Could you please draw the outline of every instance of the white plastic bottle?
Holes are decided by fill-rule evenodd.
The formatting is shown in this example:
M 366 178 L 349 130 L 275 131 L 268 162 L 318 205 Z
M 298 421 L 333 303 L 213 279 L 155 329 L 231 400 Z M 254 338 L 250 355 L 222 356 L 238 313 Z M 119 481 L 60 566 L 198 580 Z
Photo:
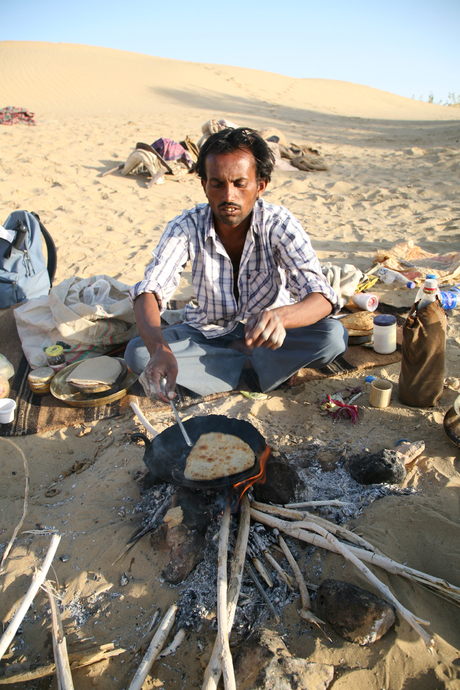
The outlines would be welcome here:
M 395 282 L 403 284 L 408 288 L 411 289 L 415 288 L 415 282 L 411 281 L 408 281 L 406 277 L 400 273 L 392 270 L 385 267 L 381 267 L 377 272 L 376 276 L 386 284 L 390 285 Z
M 424 285 L 419 290 L 415 302 L 418 302 L 417 311 L 419 311 L 429 304 L 437 300 L 441 301 L 441 295 L 437 283 L 437 277 L 433 274 L 427 274 L 425 280 Z

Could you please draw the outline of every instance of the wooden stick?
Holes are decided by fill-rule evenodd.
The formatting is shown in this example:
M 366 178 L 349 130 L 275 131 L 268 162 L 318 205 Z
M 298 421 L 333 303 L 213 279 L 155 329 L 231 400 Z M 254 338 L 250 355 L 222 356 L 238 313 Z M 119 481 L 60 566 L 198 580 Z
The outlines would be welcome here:
M 421 628 L 420 624 L 428 625 L 429 623 L 417 617 L 402 605 L 394 596 L 387 586 L 383 584 L 355 554 L 351 549 L 340 542 L 330 533 L 322 527 L 312 522 L 309 529 L 318 533 L 325 540 L 327 544 L 333 546 L 334 549 L 327 548 L 341 554 L 345 558 L 353 563 L 383 595 L 392 602 L 396 609 L 400 614 L 418 633 L 422 638 L 428 647 L 434 645 L 434 639 Z M 271 525 L 294 536 L 294 532 L 284 525 L 280 525 L 283 521 L 263 514 L 258 511 L 251 509 L 251 515 L 254 519 Z
M 155 430 L 155 429 L 148 421 L 145 416 L 140 409 L 140 407 L 135 402 L 131 401 L 130 405 L 136 415 L 144 426 L 154 437 L 158 435 L 159 432 Z
M 279 534 L 279 543 L 288 562 L 292 569 L 299 588 L 302 604 L 302 608 L 305 610 L 311 610 L 311 603 L 309 594 L 303 577 L 299 567 L 283 537 Z
M 227 610 L 228 634 L 230 634 L 233 624 L 240 592 L 244 568 L 250 525 L 250 506 L 247 494 L 244 494 L 241 500 L 239 529 L 230 571 L 230 577 L 227 594 Z M 220 652 L 219 638 L 217 635 L 211 656 L 204 675 L 202 690 L 216 690 L 221 676 L 222 671 L 219 658 Z
M 371 544 L 346 528 L 339 526 L 323 518 L 305 511 L 302 512 L 278 506 L 253 501 L 252 506 L 256 510 L 286 518 L 300 522 L 307 519 L 320 525 L 337 536 L 355 545 L 373 552 L 379 551 Z
M 174 653 L 179 647 L 185 638 L 186 634 L 184 628 L 180 628 L 170 645 L 164 650 L 160 654 L 160 659 Z
M 283 570 L 276 560 L 270 553 L 266 548 L 264 551 L 264 555 L 267 560 L 277 573 L 281 579 L 285 582 L 289 589 L 293 592 L 294 588 L 291 576 Z
M 36 571 L 32 579 L 29 589 L 20 606 L 9 625 L 7 629 L 0 640 L 0 659 L 2 658 L 12 641 L 17 631 L 38 590 L 43 583 L 45 579 L 54 557 L 61 538 L 61 535 L 53 535 L 50 544 L 48 551 L 41 568 Z
M 353 546 L 347 548 L 362 561 L 375 565 L 392 574 L 400 575 L 412 581 L 416 581 L 449 601 L 458 605 L 460 601 L 460 588 L 440 578 L 437 578 L 399 563 L 378 553 L 373 553 L 367 550 Z M 298 523 L 289 523 L 255 510 L 261 517 L 253 518 L 264 524 L 269 524 L 294 537 L 312 545 L 338 553 L 328 541 L 319 535 L 300 528 Z M 271 518 L 269 522 L 265 521 L 264 517 Z
M 29 472 L 27 460 L 22 450 L 11 439 L 0 437 L 1 440 L 10 443 L 20 454 L 23 460 L 25 479 L 25 486 L 23 506 L 23 512 L 20 521 L 16 527 L 10 540 L 4 552 L 0 565 L 0 574 L 3 570 L 4 564 L 13 545 L 15 539 L 24 521 L 28 507 L 29 485 Z
M 229 643 L 227 609 L 227 558 L 231 513 L 230 504 L 230 500 L 227 501 L 223 516 L 220 530 L 218 556 L 217 589 L 217 607 L 218 633 L 220 652 L 220 657 L 225 688 L 227 690 L 236 690 L 236 686 L 232 658 Z
M 75 670 L 121 654 L 126 652 L 127 650 L 123 648 L 118 648 L 114 649 L 112 643 L 104 646 L 96 651 L 87 651 L 83 653 L 70 653 L 69 657 L 71 669 Z M 5 677 L 0 677 L 0 685 L 23 683 L 52 675 L 56 672 L 56 664 L 53 662 L 37 668 L 32 671 L 22 671 L 16 674 Z
M 329 506 L 336 507 L 343 507 L 349 505 L 355 505 L 350 502 L 346 502 L 335 499 L 332 500 L 316 501 L 309 501 L 297 503 L 284 504 L 284 508 L 291 508 L 295 509 L 313 507 L 325 507 Z
M 305 580 L 295 559 L 287 544 L 281 535 L 279 535 L 279 543 L 288 562 L 292 569 L 299 588 L 302 603 L 302 607 L 299 611 L 299 615 L 306 620 L 315 624 L 320 627 L 321 631 L 325 634 L 320 625 L 325 625 L 325 622 L 318 618 L 311 610 L 311 602 Z
M 48 595 L 51 609 L 52 625 L 53 652 L 55 661 L 58 690 L 74 690 L 74 687 L 67 650 L 66 640 L 63 629 L 62 623 L 58 609 L 56 606 L 55 598 L 50 583 L 45 580 L 44 586 Z
M 172 605 L 167 612 L 150 644 L 144 657 L 130 685 L 128 690 L 141 690 L 144 682 L 154 662 L 160 653 L 171 629 L 174 623 L 177 610 L 177 605 Z
M 258 579 L 253 568 L 247 562 L 246 569 L 252 579 L 258 590 L 268 607 L 277 624 L 281 623 L 280 618 Z

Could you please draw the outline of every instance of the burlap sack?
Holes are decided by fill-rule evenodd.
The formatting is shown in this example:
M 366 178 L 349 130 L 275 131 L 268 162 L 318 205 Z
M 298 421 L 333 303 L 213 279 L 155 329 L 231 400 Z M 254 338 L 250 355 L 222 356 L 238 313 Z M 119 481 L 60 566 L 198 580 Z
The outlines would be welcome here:
M 425 306 L 418 314 L 415 303 L 403 327 L 402 342 L 402 357 L 398 397 L 403 403 L 415 407 L 430 407 L 435 406 L 441 397 L 443 391 L 445 374 L 445 357 L 447 321 L 445 313 L 438 301 Z

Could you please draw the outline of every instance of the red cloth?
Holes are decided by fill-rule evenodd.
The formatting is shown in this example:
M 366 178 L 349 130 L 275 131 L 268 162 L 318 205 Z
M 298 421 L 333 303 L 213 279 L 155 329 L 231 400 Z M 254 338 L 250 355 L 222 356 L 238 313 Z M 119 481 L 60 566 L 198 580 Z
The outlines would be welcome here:
M 23 122 L 28 125 L 36 125 L 36 122 L 34 120 L 34 113 L 33 113 L 22 108 L 11 106 L 0 109 L 0 124 L 9 125 L 15 124 L 19 122 Z

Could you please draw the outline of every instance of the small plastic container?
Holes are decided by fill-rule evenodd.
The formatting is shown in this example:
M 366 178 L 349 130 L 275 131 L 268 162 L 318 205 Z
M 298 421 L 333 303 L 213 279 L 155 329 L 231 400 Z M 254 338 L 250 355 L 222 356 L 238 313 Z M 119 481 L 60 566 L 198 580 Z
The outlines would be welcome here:
M 48 365 L 56 372 L 61 370 L 66 367 L 66 362 L 65 358 L 64 349 L 61 345 L 53 345 L 46 348 L 45 353 L 47 357 Z
M 35 395 L 44 395 L 50 393 L 50 388 L 51 382 L 56 372 L 52 367 L 41 367 L 30 372 L 28 376 L 28 381 L 30 389 Z
M 16 401 L 12 399 L 8 398 L 0 399 L 0 424 L 6 424 L 10 423 L 14 420 L 16 405 Z
M 382 354 L 389 354 L 395 351 L 397 343 L 396 338 L 396 317 L 392 315 L 379 315 L 374 317 L 373 322 L 373 348 L 375 352 Z

